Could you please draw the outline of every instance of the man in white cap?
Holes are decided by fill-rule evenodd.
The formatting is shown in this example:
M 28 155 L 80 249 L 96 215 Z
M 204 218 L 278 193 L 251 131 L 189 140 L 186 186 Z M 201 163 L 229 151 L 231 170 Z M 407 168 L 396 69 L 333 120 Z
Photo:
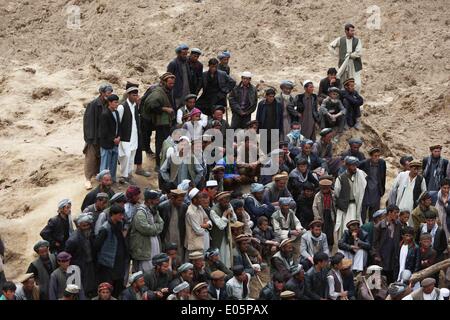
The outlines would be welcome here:
M 58 204 L 57 215 L 49 219 L 47 224 L 40 233 L 40 235 L 43 239 L 48 241 L 50 244 L 50 252 L 54 253 L 58 253 L 65 250 L 65 243 L 74 230 L 72 221 L 71 216 L 71 200 L 67 199 L 62 199 Z
M 359 161 L 356 157 L 347 156 L 345 159 L 347 170 L 336 179 L 334 191 L 336 209 L 337 207 L 335 230 L 337 239 L 341 239 L 347 223 L 352 220 L 357 220 L 361 221 L 361 217 L 362 203 L 365 189 L 367 184 L 366 177 L 367 176 L 365 172 L 357 168 Z
M 77 285 L 73 284 L 68 284 L 65 289 L 63 293 L 63 296 L 57 300 L 79 300 L 80 289 Z
M 190 294 L 190 286 L 188 282 L 184 281 L 178 285 L 173 289 L 173 293 L 168 296 L 167 300 L 189 300 Z
M 435 287 L 436 281 L 434 278 L 426 278 L 421 281 L 421 286 L 419 289 L 415 290 L 410 294 L 404 297 L 402 300 L 444 300 L 443 295 L 443 293 L 441 289 Z
M 232 113 L 232 118 L 231 127 L 236 130 L 237 129 L 245 129 L 246 125 L 251 119 L 252 113 L 256 110 L 257 102 L 257 91 L 255 86 L 251 84 L 251 79 L 253 75 L 249 71 L 245 71 L 241 73 L 241 82 L 234 87 L 229 96 L 229 103 L 231 107 Z
M 137 87 L 128 83 L 126 89 L 127 99 L 122 104 L 118 106 L 117 110 L 119 114 L 120 122 L 120 138 L 119 151 L 120 173 L 120 178 L 119 182 L 124 183 L 134 184 L 131 178 L 132 171 L 140 134 L 140 120 L 138 107 L 137 103 L 139 98 L 138 87 Z
M 316 139 L 316 134 L 315 130 L 316 124 L 319 120 L 319 116 L 317 108 L 317 95 L 313 93 L 314 91 L 314 83 L 310 80 L 305 80 L 303 83 L 304 93 L 297 95 L 295 99 L 297 103 L 297 111 L 300 115 L 301 129 L 301 134 L 307 139 L 315 141 Z
M 191 80 L 192 88 L 191 92 L 197 92 L 200 90 L 201 86 L 203 69 L 203 65 L 199 60 L 200 56 L 204 53 L 198 48 L 193 48 L 190 50 L 190 54 L 188 58 L 188 64 L 190 68 L 191 76 Z
M 200 199 L 199 195 L 200 191 L 196 188 L 193 188 L 189 193 L 189 197 L 191 201 L 186 213 L 186 232 L 185 245 L 188 251 L 188 254 L 195 251 L 206 251 L 209 247 L 209 235 L 208 230 L 211 230 L 212 226 L 212 223 L 208 217 L 204 210 L 200 204 Z
M 130 286 L 122 292 L 119 298 L 121 300 L 147 300 L 147 295 L 144 291 L 145 286 L 144 275 L 142 271 L 138 271 L 130 276 Z
M 299 120 L 299 113 L 296 111 L 295 100 L 294 96 L 291 93 L 294 87 L 294 83 L 290 80 L 283 80 L 280 84 L 281 93 L 274 98 L 282 105 L 283 109 L 283 131 L 282 136 L 285 138 L 290 131 L 292 122 Z

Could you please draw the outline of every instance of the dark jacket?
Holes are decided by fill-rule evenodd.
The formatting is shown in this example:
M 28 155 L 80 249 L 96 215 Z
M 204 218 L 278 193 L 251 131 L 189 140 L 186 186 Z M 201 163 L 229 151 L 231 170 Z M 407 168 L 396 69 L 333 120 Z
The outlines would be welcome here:
M 245 256 L 245 254 L 241 253 L 236 247 L 236 249 L 233 256 L 233 265 L 240 265 L 244 266 L 244 271 L 252 276 L 256 275 L 255 274 L 255 272 L 252 266 L 252 265 L 249 261 Z
M 312 94 L 312 107 L 313 117 L 316 122 L 318 122 L 320 118 L 317 106 L 317 96 L 316 94 Z M 297 106 L 297 112 L 301 114 L 304 112 L 305 108 L 304 104 L 303 103 L 303 99 L 305 95 L 305 93 L 300 93 L 302 94 L 297 95 L 295 99 Z
M 128 100 L 124 100 L 126 101 L 122 103 L 123 109 L 123 115 L 120 124 L 119 135 L 122 141 L 126 142 L 130 142 L 132 130 L 133 115 L 131 111 L 131 107 L 128 103 Z M 137 102 L 134 107 L 134 119 L 136 123 L 137 132 L 138 138 L 138 142 L 140 137 L 140 119 L 138 106 Z
M 308 182 L 312 184 L 313 184 L 316 189 L 319 187 L 319 183 L 310 170 L 308 170 L 307 173 L 307 178 L 305 182 L 301 182 L 297 177 L 290 175 L 288 179 L 288 188 L 290 191 L 294 199 L 297 199 L 300 195 L 302 193 L 304 184 Z
M 47 224 L 40 233 L 40 235 L 43 239 L 48 241 L 50 244 L 50 252 L 54 253 L 58 253 L 65 250 L 65 244 L 69 237 L 70 233 L 70 226 L 68 218 L 65 219 L 59 214 L 51 218 L 50 218 Z M 60 243 L 59 247 L 56 246 L 56 242 Z
M 310 152 L 308 164 L 308 169 L 312 171 L 320 167 L 324 168 L 325 167 L 326 169 L 326 161 L 315 154 Z M 300 153 L 296 155 L 296 160 L 300 159 L 301 158 L 308 159 L 308 156 L 306 155 L 302 152 L 300 152 Z
M 193 62 L 192 63 L 188 57 L 188 62 L 190 67 L 191 77 L 193 87 L 191 87 L 191 91 L 194 93 L 198 92 L 200 90 L 202 83 L 203 64 L 199 61 Z
M 100 121 L 99 130 L 100 131 L 99 138 L 99 143 L 102 148 L 107 149 L 111 149 L 115 146 L 114 141 L 115 138 L 120 136 L 120 128 L 121 128 L 119 115 L 118 110 L 114 111 L 114 114 L 116 114 L 117 120 L 119 123 L 117 124 L 118 128 L 117 135 L 116 132 L 116 121 L 114 118 L 113 113 L 109 108 L 105 108 L 102 113 L 100 117 Z
M 94 232 L 92 231 L 90 238 L 85 238 L 82 234 L 80 230 L 76 230 L 69 238 L 66 243 L 66 247 L 65 251 L 72 255 L 71 263 L 80 267 L 82 284 L 83 288 L 86 293 L 96 293 L 97 286 L 97 282 L 95 274 L 95 262 L 94 239 Z
M 274 102 L 270 105 L 266 104 L 266 100 L 264 99 L 259 102 L 256 117 L 256 119 L 259 123 L 258 130 L 263 129 L 273 129 L 267 127 L 267 108 L 271 107 L 275 107 L 276 109 L 276 116 L 277 118 L 275 123 L 279 126 L 276 127 L 280 130 L 280 133 L 283 132 L 283 109 L 281 105 L 275 99 Z
M 248 94 L 248 100 L 249 105 L 247 109 L 242 109 L 240 104 L 243 98 L 242 96 L 241 83 L 237 84 L 230 93 L 228 100 L 229 100 L 230 106 L 233 113 L 237 113 L 239 115 L 239 111 L 245 112 L 249 115 L 255 111 L 257 106 L 257 91 L 254 85 L 250 84 L 247 92 Z
M 306 198 L 302 193 L 296 200 L 297 203 L 296 214 L 297 217 L 301 223 L 303 227 L 308 228 L 310 221 L 311 223 L 314 219 L 314 213 L 313 208 L 314 196 L 309 198 Z
M 315 267 L 311 267 L 305 274 L 305 295 L 311 300 L 320 300 L 321 298 L 328 299 L 328 282 L 327 278 L 328 270 L 325 269 L 319 272 L 316 272 Z
M 414 242 L 408 247 L 408 251 L 405 263 L 405 269 L 411 271 L 411 273 L 417 272 L 418 271 L 420 266 L 420 261 L 419 248 Z M 396 271 L 398 273 L 399 269 L 399 265 Z M 402 245 L 403 244 L 400 244 L 400 249 Z
M 401 233 L 401 224 L 398 220 L 395 223 L 393 239 L 390 239 L 388 226 L 385 219 L 375 225 L 374 230 L 374 235 L 372 247 L 372 257 L 381 259 L 381 263 L 380 265 L 383 269 L 388 271 L 395 270 L 398 265 L 399 261 L 399 256 Z
M 293 278 L 289 279 L 285 286 L 285 290 L 287 290 L 291 291 L 295 293 L 295 298 L 298 300 L 309 300 L 305 293 L 305 281 L 300 281 L 292 277 Z
M 338 243 L 338 247 L 340 250 L 354 252 L 351 248 L 355 241 L 352 235 L 349 231 L 350 230 L 345 230 L 342 237 L 339 241 Z M 371 247 L 371 245 L 369 241 L 369 237 L 367 232 L 361 229 L 360 228 L 358 235 L 359 240 L 358 243 L 358 247 L 364 250 L 369 251 L 370 251 Z
M 433 244 L 433 248 L 436 252 L 437 254 L 437 258 L 436 256 L 437 262 L 438 262 L 442 260 L 444 251 L 447 249 L 447 240 L 445 232 L 442 227 L 438 227 L 435 234 Z M 419 243 L 420 241 L 421 230 L 422 226 L 421 226 L 418 231 L 416 237 L 416 243 Z
M 208 289 L 209 296 L 210 296 L 212 300 L 227 300 L 228 298 L 228 296 L 225 288 L 220 288 L 219 295 L 218 297 L 216 289 L 212 284 L 209 284 Z
M 156 291 L 160 290 L 164 288 L 170 288 L 169 286 L 170 280 L 171 282 L 171 277 L 170 273 L 162 274 L 157 274 L 154 268 L 149 271 L 145 273 L 144 274 L 144 278 L 146 286 L 150 291 Z
M 385 160 L 381 159 L 379 159 L 378 164 L 378 184 L 380 195 L 383 196 L 385 192 L 386 176 L 386 164 Z M 365 159 L 360 163 L 359 168 L 363 171 L 368 175 L 369 175 L 370 171 L 370 163 L 371 163 L 370 159 Z
M 103 190 L 102 186 L 100 183 L 97 187 L 92 190 L 87 194 L 86 195 L 84 199 L 81 207 L 81 211 L 82 211 L 87 207 L 95 203 L 97 194 L 103 192 L 107 193 L 110 199 L 113 196 L 115 192 L 111 188 L 107 190 Z
M 219 70 L 217 70 L 218 83 L 219 89 L 222 95 L 221 99 L 222 98 L 224 98 L 227 94 L 231 92 L 236 85 L 236 81 L 229 76 L 226 72 Z M 207 89 L 208 77 L 208 71 L 204 71 L 202 77 L 202 87 L 204 91 L 206 87 Z M 207 94 L 207 93 L 203 92 L 202 95 Z
M 219 270 L 225 273 L 226 275 L 225 279 L 226 281 L 232 278 L 233 277 L 233 273 L 222 261 L 218 260 L 212 264 L 209 261 L 205 263 L 205 271 L 207 275 L 208 278 L 212 278 L 210 276 L 212 272 Z
M 290 118 L 290 122 L 298 121 L 299 119 L 299 114 L 296 109 L 297 108 L 295 99 L 296 98 L 291 96 L 288 103 L 286 107 L 286 109 L 288 112 Z M 283 99 L 280 92 L 275 98 L 280 105 L 283 106 Z
M 84 139 L 87 144 L 99 144 L 99 128 L 100 116 L 104 108 L 104 104 L 99 96 L 97 98 L 90 102 L 87 106 L 84 113 L 83 120 L 83 127 Z
M 136 292 L 135 294 L 133 287 L 130 286 L 123 291 L 122 292 L 119 297 L 119 300 L 137 300 L 136 296 Z
M 258 300 L 281 300 L 280 295 L 281 292 L 277 292 L 274 287 L 273 282 L 268 283 L 265 287 L 261 289 Z
M 183 84 L 184 82 L 183 78 L 182 63 L 186 64 L 189 85 L 191 93 L 194 93 L 195 85 L 193 81 L 192 74 L 190 69 L 190 65 L 187 60 L 183 62 L 177 56 L 169 63 L 167 67 L 167 71 L 175 75 L 176 79 L 175 84 L 173 88 L 173 93 L 175 98 L 182 98 L 183 90 Z
M 53 254 L 49 254 L 49 260 L 45 262 L 39 257 L 30 264 L 26 273 L 33 273 L 36 283 L 39 287 L 40 294 L 41 300 L 48 300 L 48 297 L 50 276 L 53 272 L 58 266 L 56 260 L 56 256 Z
M 362 105 L 363 105 L 363 99 L 359 94 L 357 91 L 351 92 L 348 91 L 344 89 L 345 90 L 341 90 L 341 95 L 340 97 L 343 104 L 346 109 L 350 107 L 358 107 Z
M 263 206 L 258 207 L 255 203 L 254 199 L 250 197 L 246 197 L 244 201 L 244 207 L 245 211 L 249 214 L 253 222 L 256 224 L 257 220 L 260 216 L 266 216 L 269 220 L 270 222 L 270 218 L 274 211 L 275 211 L 275 207 L 270 203 L 268 203 Z M 260 203 L 264 204 L 264 202 L 260 200 Z
M 423 158 L 422 165 L 423 175 L 425 179 L 428 187 L 431 177 L 433 173 L 431 170 L 431 156 L 430 156 Z M 437 185 L 439 186 L 443 179 L 446 178 L 448 169 L 449 160 L 445 159 L 444 160 L 441 155 L 439 159 L 440 162 L 442 159 L 442 164 L 440 172 L 439 172 L 438 168 L 436 168 L 436 172 L 437 176 L 435 179 L 437 180 Z M 436 189 L 434 190 L 428 190 L 431 191 L 437 191 L 440 189 Z M 439 161 L 438 164 L 439 166 Z
M 328 90 L 331 86 L 328 77 L 324 77 L 326 78 L 321 79 L 319 85 L 318 95 L 325 94 L 323 95 L 328 96 Z M 341 88 L 341 84 L 340 79 L 336 79 L 336 82 L 332 85 L 335 87 L 340 89 Z
M 169 226 L 171 218 L 172 212 L 172 208 L 170 200 L 166 200 L 158 205 L 158 211 L 160 215 L 164 222 L 164 226 L 162 231 L 160 235 L 161 240 L 163 241 L 165 240 L 169 230 Z M 179 236 L 181 243 L 184 243 L 186 231 L 186 225 L 185 220 L 186 212 L 188 207 L 184 202 L 178 210 L 178 216 Z
M 254 228 L 252 233 L 254 238 L 256 238 L 264 245 L 267 240 L 274 241 L 276 241 L 276 237 L 275 232 L 274 232 L 272 227 L 270 225 L 266 231 L 263 231 L 257 227 Z

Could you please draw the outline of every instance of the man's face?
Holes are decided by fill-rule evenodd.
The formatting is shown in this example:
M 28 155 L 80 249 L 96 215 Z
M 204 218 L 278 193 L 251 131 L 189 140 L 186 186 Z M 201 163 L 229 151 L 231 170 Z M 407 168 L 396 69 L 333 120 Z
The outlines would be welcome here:
M 173 196 L 172 201 L 173 206 L 177 207 L 178 208 L 183 204 L 184 200 L 184 195 L 175 195 L 177 196 Z
M 314 86 L 311 82 L 305 89 L 305 92 L 309 94 L 312 94 L 314 91 Z
M 354 36 L 355 32 L 355 29 L 351 27 L 347 30 L 345 30 L 345 32 L 346 36 L 350 38 Z
M 295 124 L 291 126 L 291 131 L 299 131 L 301 130 L 301 126 L 299 124 Z
M 124 213 L 116 213 L 118 214 L 111 215 L 111 219 L 114 223 L 121 222 L 124 220 Z
M 296 278 L 300 281 L 304 281 L 305 275 L 304 277 L 304 272 L 303 270 L 299 272 L 296 276 Z
M 104 175 L 101 181 L 101 184 L 105 187 L 109 187 L 111 186 L 113 182 L 112 181 L 111 175 L 107 174 L 105 175 Z
M 166 89 L 168 90 L 172 90 L 174 86 L 175 82 L 175 79 L 174 78 L 170 78 L 166 80 L 165 85 Z
M 200 205 L 204 208 L 208 208 L 210 204 L 210 198 L 207 196 L 204 196 L 200 197 Z
M 217 71 L 217 65 L 209 65 L 209 72 L 213 74 L 215 74 Z
M 263 231 L 266 231 L 267 230 L 269 225 L 268 226 L 268 222 L 263 222 L 259 225 L 259 229 Z
M 329 194 L 331 190 L 331 186 L 320 186 L 322 193 L 327 194 Z
M 381 154 L 380 152 L 374 152 L 373 154 L 372 152 L 371 159 L 372 163 L 378 163 L 380 158 Z
M 312 231 L 312 234 L 316 237 L 320 236 L 321 232 L 321 226 L 314 226 L 311 231 Z
M 14 299 L 15 291 L 16 290 L 12 291 L 14 290 L 8 290 L 6 291 L 2 291 L 4 296 L 5 296 L 7 300 L 12 300 Z
M 224 208 L 228 208 L 230 204 L 230 198 L 228 197 L 223 197 L 218 201 L 221 207 Z
M 200 114 L 197 113 L 197 114 L 192 115 L 191 117 L 191 121 L 199 121 L 200 119 Z
M 284 256 L 289 257 L 291 257 L 293 253 L 293 247 L 292 243 L 290 243 L 286 244 L 283 248 L 284 249 L 281 249 L 284 255 Z
M 276 187 L 278 190 L 282 190 L 285 189 L 287 182 L 287 180 L 285 179 L 281 179 L 275 182 Z
M 247 276 L 245 272 L 244 272 L 238 276 L 237 277 L 237 278 L 240 282 L 244 282 L 247 278 Z
M 214 198 L 217 195 L 218 191 L 218 187 L 208 187 L 207 190 L 207 192 L 210 198 Z
M 138 289 L 140 289 L 145 286 L 145 281 L 143 277 L 140 278 L 135 282 Z
M 154 206 L 152 207 L 159 205 L 160 202 L 160 198 L 155 198 L 157 199 L 148 199 L 147 202 L 149 205 L 150 206 Z
M 168 273 L 170 265 L 169 266 L 169 262 L 163 262 L 159 267 L 159 272 L 163 274 L 164 274 Z
M 249 248 L 250 244 L 250 241 L 241 241 L 239 244 L 240 251 L 243 252 L 247 252 Z
M 186 102 L 186 107 L 190 110 L 194 108 L 196 101 L 196 99 L 194 98 L 190 98 L 192 99 L 188 99 Z
M 91 225 L 90 224 L 86 222 L 82 222 L 81 224 L 80 222 L 78 226 L 81 231 L 86 231 L 90 229 L 91 227 Z
M 431 294 L 435 287 L 433 283 L 432 285 L 431 285 L 424 287 L 423 288 L 423 292 L 426 294 Z
M 347 165 L 347 169 L 349 173 L 354 174 L 357 172 L 357 168 L 356 164 L 347 164 L 346 167 Z
M 392 221 L 390 222 L 397 220 L 399 215 L 399 210 L 395 210 L 391 211 L 387 213 L 387 217 L 388 221 Z
M 98 211 L 102 211 L 107 207 L 108 199 L 102 198 L 96 200 L 96 207 Z
M 311 154 L 312 146 L 313 145 L 308 144 L 304 144 L 302 148 L 302 150 L 305 155 L 309 155 Z
M 128 100 L 129 98 L 130 102 L 135 103 L 137 103 L 139 99 L 139 94 L 137 93 L 129 93 L 128 96 Z
M 119 101 L 117 100 L 113 100 L 115 101 L 109 101 L 108 104 L 111 110 L 112 108 L 113 112 L 115 110 L 117 110 L 119 103 Z
M 106 101 L 106 98 L 110 96 L 110 94 L 111 96 L 113 92 L 111 91 L 105 91 L 107 92 L 100 93 L 100 96 L 103 101 Z
M 251 78 L 243 77 L 242 78 L 242 83 L 244 86 L 248 86 L 250 84 L 251 80 Z
M 171 259 L 172 257 L 172 260 L 177 258 L 177 250 L 169 250 L 168 252 L 167 250 L 167 254 Z
M 354 92 L 355 90 L 355 83 L 353 82 L 349 82 L 346 86 L 347 91 L 350 92 Z
M 432 199 L 430 198 L 426 198 L 428 199 L 425 199 L 421 201 L 423 206 L 426 208 L 429 208 L 430 207 L 432 203 Z
M 327 76 L 328 80 L 332 81 L 330 80 L 335 79 L 336 79 L 336 74 L 328 74 Z
M 305 189 L 304 188 L 303 193 L 305 197 L 306 198 L 310 198 L 314 196 L 314 191 L 309 189 Z
M 197 293 L 197 297 L 201 300 L 207 300 L 208 298 L 208 288 L 206 287 L 199 289 Z
M 287 205 L 281 205 L 280 208 L 282 213 L 286 214 L 288 213 L 290 208 L 289 204 Z
M 187 288 L 183 290 L 179 293 L 180 298 L 184 300 L 188 300 L 190 297 L 190 290 L 191 289 Z
M 242 207 L 238 207 L 240 208 L 236 208 L 234 211 L 237 217 L 242 217 L 244 213 L 244 208 Z
M 450 190 L 450 186 L 448 185 L 445 185 L 441 186 L 441 193 L 444 194 L 448 194 Z
M 37 252 L 39 256 L 40 257 L 45 259 L 48 258 L 49 254 L 49 250 L 48 247 L 40 247 Z
M 349 229 L 350 233 L 354 233 L 354 232 L 358 233 L 359 231 L 359 226 L 357 225 L 353 225 L 349 226 Z
M 431 243 L 432 243 L 431 239 L 425 238 L 427 239 L 424 239 L 420 240 L 421 246 L 424 248 L 429 248 L 431 247 Z
M 441 155 L 441 149 L 439 148 L 435 148 L 437 149 L 432 150 L 432 156 L 435 158 L 439 158 Z
M 281 91 L 282 89 L 282 93 L 286 95 L 290 95 L 292 91 L 292 88 L 284 86 L 282 86 Z
M 419 172 L 419 168 L 417 166 L 414 166 L 410 167 L 410 172 L 413 177 L 417 176 Z
M 184 59 L 186 59 L 188 54 L 188 49 L 184 49 L 180 51 L 179 56 Z
M 428 218 L 430 219 L 426 219 L 426 222 L 428 229 L 432 229 L 435 225 L 436 223 L 436 219 L 434 218 Z
M 274 286 L 276 291 L 282 291 L 284 288 L 284 283 L 282 282 L 274 281 Z
M 66 261 L 64 261 L 58 260 L 57 262 L 60 267 L 64 270 L 68 270 L 66 269 L 68 268 L 70 264 L 70 260 Z
M 350 148 L 352 154 L 356 154 L 359 150 L 360 149 L 360 145 L 358 144 L 352 144 L 351 143 Z
M 400 215 L 399 219 L 402 224 L 406 224 L 409 220 L 410 214 L 408 213 L 402 213 L 404 214 Z
M 414 237 L 410 234 L 406 234 L 402 235 L 402 236 L 404 243 L 411 243 L 413 238 Z
M 269 102 L 269 104 L 273 102 L 275 98 L 275 95 L 269 94 L 270 95 L 266 95 L 266 100 L 268 104 Z
M 201 259 L 196 259 L 192 261 L 192 263 L 194 266 L 194 268 L 199 270 L 203 268 L 205 265 L 204 259 L 203 258 Z
M 212 280 L 213 284 L 215 288 L 224 288 L 225 284 L 225 281 L 223 277 L 222 279 Z
M 333 100 L 337 100 L 339 95 L 338 94 L 337 92 L 333 91 L 329 93 L 329 97 Z
M 67 215 L 71 214 L 71 204 L 70 204 L 66 205 L 66 206 L 62 208 L 61 213 L 66 216 L 69 216 Z
M 186 271 L 181 274 L 183 279 L 188 282 L 192 282 L 193 276 L 194 274 L 192 269 Z
M 253 194 L 258 201 L 262 201 L 264 192 L 262 190 L 261 192 L 257 192 L 253 193 Z
M 24 289 L 27 291 L 31 291 L 34 287 L 35 286 L 35 282 L 34 278 L 31 278 L 29 279 L 25 282 L 23 284 Z
M 190 61 L 194 62 L 194 63 L 198 61 L 199 57 L 199 54 L 195 53 L 191 53 L 190 56 Z
M 302 173 L 306 173 L 308 166 L 307 164 L 302 164 L 298 166 L 299 171 Z
M 319 262 L 319 266 L 323 269 L 327 267 L 329 263 L 329 261 L 327 260 L 323 260 L 325 261 Z
M 213 114 L 213 116 L 214 120 L 218 120 L 219 121 L 223 120 L 223 114 L 222 110 L 218 109 L 219 110 L 215 110 Z
M 111 298 L 111 294 L 110 290 L 106 289 L 105 289 L 98 291 L 99 297 L 99 299 L 102 300 L 109 300 Z
M 225 65 L 229 63 L 229 59 L 230 59 L 229 57 L 225 57 L 221 59 L 220 62 L 222 65 Z

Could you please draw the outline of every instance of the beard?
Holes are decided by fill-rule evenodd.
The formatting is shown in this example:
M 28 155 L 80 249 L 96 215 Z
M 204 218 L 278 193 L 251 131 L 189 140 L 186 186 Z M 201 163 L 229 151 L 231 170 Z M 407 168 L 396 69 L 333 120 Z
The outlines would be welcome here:
M 86 238 L 89 238 L 91 236 L 92 232 L 92 230 L 90 229 L 86 229 L 88 230 L 83 230 L 81 231 L 83 236 Z

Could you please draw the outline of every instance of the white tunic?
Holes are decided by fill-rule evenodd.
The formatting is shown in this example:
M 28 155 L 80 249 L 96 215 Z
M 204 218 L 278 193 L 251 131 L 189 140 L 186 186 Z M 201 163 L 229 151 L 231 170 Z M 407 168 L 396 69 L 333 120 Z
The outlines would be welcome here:
M 132 128 L 131 132 L 130 141 L 128 142 L 121 141 L 119 145 L 119 157 L 121 157 L 125 156 L 130 157 L 132 151 L 137 150 L 138 146 L 138 131 L 137 124 L 135 118 L 135 105 L 137 104 L 133 103 L 133 105 L 127 98 L 127 102 L 130 107 L 131 112 L 132 116 Z M 119 114 L 120 120 L 121 123 L 122 121 L 123 116 L 124 112 L 124 108 L 123 105 L 119 105 L 117 110 Z

